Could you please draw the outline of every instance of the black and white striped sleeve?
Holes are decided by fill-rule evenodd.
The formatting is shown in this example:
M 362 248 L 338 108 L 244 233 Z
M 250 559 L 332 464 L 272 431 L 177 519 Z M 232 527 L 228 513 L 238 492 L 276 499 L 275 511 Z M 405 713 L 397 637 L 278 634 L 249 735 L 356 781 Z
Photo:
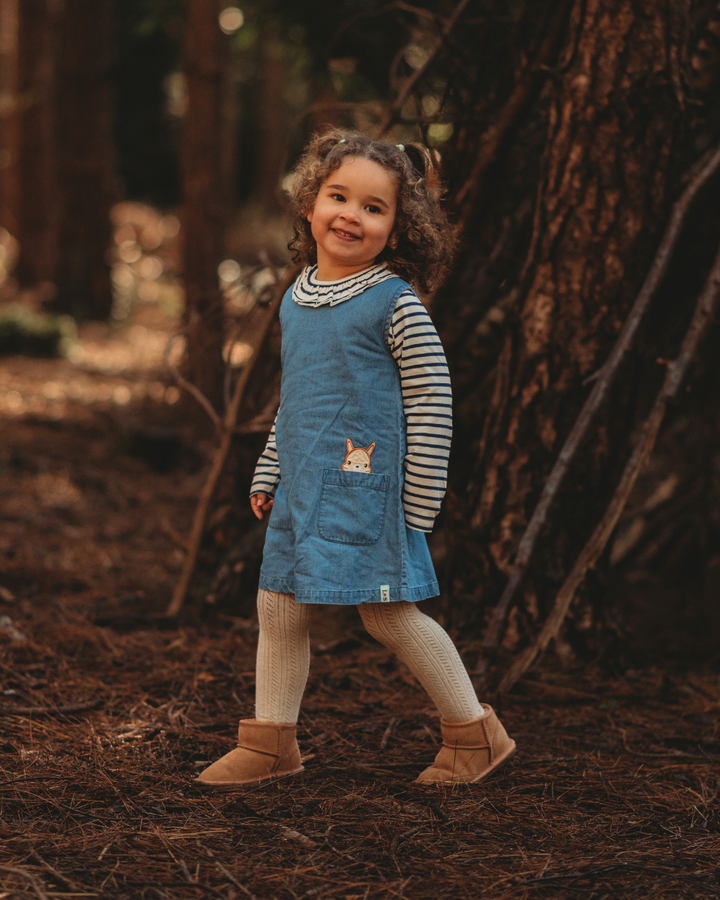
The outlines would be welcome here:
M 258 460 L 253 477 L 250 490 L 250 496 L 261 492 L 270 495 L 274 494 L 280 479 L 280 470 L 276 445 L 275 421 L 274 422 L 265 448 Z
M 403 504 L 407 526 L 416 531 L 431 532 L 446 490 L 448 461 L 452 432 L 452 399 L 449 373 L 442 345 L 428 312 L 414 293 L 409 290 L 399 296 L 391 322 L 388 344 L 400 370 L 403 404 L 407 427 L 407 453 L 404 464 L 405 472 Z

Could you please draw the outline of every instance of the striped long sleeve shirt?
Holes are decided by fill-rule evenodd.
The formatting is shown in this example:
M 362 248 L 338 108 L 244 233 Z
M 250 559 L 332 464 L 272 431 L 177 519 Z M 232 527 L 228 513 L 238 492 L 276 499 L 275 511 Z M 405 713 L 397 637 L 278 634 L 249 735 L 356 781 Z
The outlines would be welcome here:
M 409 288 L 399 296 L 392 318 L 388 338 L 388 346 L 399 368 L 401 383 L 403 408 L 407 426 L 407 451 L 404 462 L 403 504 L 407 526 L 417 531 L 430 532 L 445 493 L 447 467 L 452 431 L 452 400 L 450 380 L 446 360 L 439 337 L 427 311 L 413 291 Z M 296 302 L 314 306 L 337 303 L 356 295 L 367 287 L 393 276 L 381 265 L 362 273 L 361 285 L 358 277 L 331 283 L 313 281 L 314 268 L 302 273 L 293 294 Z M 280 479 L 274 424 L 266 446 L 258 461 L 249 494 L 264 493 L 273 495 Z

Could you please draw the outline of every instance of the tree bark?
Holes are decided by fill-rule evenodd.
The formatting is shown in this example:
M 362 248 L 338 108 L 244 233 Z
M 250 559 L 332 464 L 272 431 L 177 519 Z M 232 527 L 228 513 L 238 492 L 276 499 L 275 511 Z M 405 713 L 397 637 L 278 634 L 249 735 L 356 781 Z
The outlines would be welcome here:
M 257 94 L 255 113 L 255 123 L 257 134 L 255 168 L 255 184 L 252 199 L 265 214 L 277 213 L 281 208 L 279 200 L 279 183 L 287 151 L 287 121 L 285 97 L 287 68 L 285 57 L 285 48 L 275 28 L 267 26 L 260 39 L 260 51 L 259 88 Z
M 190 0 L 188 5 L 184 62 L 187 81 L 188 104 L 184 119 L 182 156 L 184 248 L 184 271 L 188 328 L 185 364 L 185 373 L 219 411 L 222 405 L 223 377 L 224 307 L 216 270 L 223 258 L 225 229 L 229 211 L 226 168 L 223 151 L 223 129 L 225 121 L 223 106 L 227 68 L 227 42 L 218 25 L 217 4 L 206 0 Z
M 58 0 L 23 0 L 19 9 L 18 46 L 18 84 L 20 95 L 26 98 L 20 111 L 19 148 L 19 188 L 22 201 L 18 208 L 17 237 L 20 243 L 20 253 L 16 274 L 21 287 L 31 287 L 44 283 L 51 284 L 55 278 L 58 248 L 58 224 L 56 155 L 57 149 L 54 92 L 53 88 L 56 57 L 56 37 L 59 18 Z
M 18 49 L 18 0 L 0 0 L 0 225 L 15 236 L 17 229 L 17 213 L 19 192 L 18 169 L 18 87 L 17 83 Z
M 547 132 L 530 254 L 524 283 L 513 286 L 521 304 L 510 314 L 508 335 L 497 366 L 487 383 L 494 382 L 485 416 L 474 424 L 466 417 L 475 404 L 460 405 L 461 429 L 476 451 L 475 459 L 465 457 L 455 470 L 451 505 L 452 585 L 455 594 L 481 593 L 483 603 L 476 610 L 476 622 L 501 593 L 520 535 L 537 500 L 544 481 L 588 391 L 583 382 L 603 364 L 645 274 L 667 212 L 670 166 L 681 114 L 673 76 L 684 32 L 681 26 L 682 0 L 660 10 L 652 0 L 576 0 L 570 12 L 560 64 L 548 89 Z M 551 514 L 552 539 L 541 540 L 527 595 L 545 597 L 558 585 L 601 511 L 613 465 L 608 453 L 626 440 L 632 413 L 632 393 L 626 388 L 614 392 L 608 412 L 575 467 Z M 457 381 L 466 385 L 472 376 L 467 343 L 456 348 L 452 358 L 464 357 Z M 478 265 L 470 253 L 464 265 Z M 452 328 L 450 309 L 443 317 Z
M 106 320 L 111 311 L 112 297 L 106 256 L 111 237 L 110 208 L 118 197 L 112 128 L 112 97 L 110 88 L 112 0 L 74 0 L 65 3 L 60 29 L 60 45 L 58 67 L 58 166 L 61 191 L 60 240 L 57 274 L 58 293 L 56 309 L 81 317 Z

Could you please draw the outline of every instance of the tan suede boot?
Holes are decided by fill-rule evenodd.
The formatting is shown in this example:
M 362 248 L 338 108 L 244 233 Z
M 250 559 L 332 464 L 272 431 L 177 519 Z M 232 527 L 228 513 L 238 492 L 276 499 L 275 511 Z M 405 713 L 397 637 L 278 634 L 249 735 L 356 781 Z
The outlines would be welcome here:
M 296 738 L 296 724 L 279 724 L 254 720 L 241 720 L 238 729 L 238 746 L 206 769 L 196 779 L 197 786 L 208 790 L 229 791 L 238 790 L 247 784 L 299 773 L 305 769 L 300 762 L 300 753 Z
M 433 765 L 424 770 L 416 780 L 419 783 L 475 783 L 485 780 L 512 756 L 516 748 L 515 742 L 510 739 L 491 707 L 483 704 L 487 715 L 462 723 L 449 723 L 442 720 L 443 745 L 437 756 Z

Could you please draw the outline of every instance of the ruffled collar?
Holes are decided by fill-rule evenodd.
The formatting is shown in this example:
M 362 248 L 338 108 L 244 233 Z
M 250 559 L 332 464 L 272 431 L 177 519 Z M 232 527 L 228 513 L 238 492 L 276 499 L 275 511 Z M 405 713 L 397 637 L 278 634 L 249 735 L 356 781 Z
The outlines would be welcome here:
M 357 274 L 335 281 L 317 281 L 317 265 L 305 267 L 294 285 L 292 295 L 295 302 L 302 306 L 316 307 L 328 305 L 333 306 L 350 299 L 361 293 L 368 288 L 396 276 L 387 268 L 386 264 L 382 263 L 373 266 Z

